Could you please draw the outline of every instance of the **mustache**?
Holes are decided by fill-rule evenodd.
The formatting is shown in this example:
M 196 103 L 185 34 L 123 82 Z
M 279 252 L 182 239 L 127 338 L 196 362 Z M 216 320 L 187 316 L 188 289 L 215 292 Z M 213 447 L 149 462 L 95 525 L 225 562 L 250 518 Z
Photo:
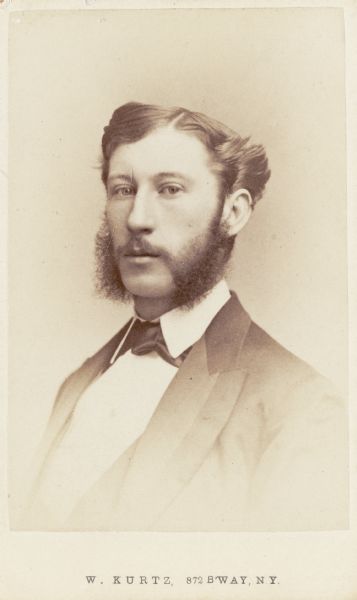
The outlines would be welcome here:
M 118 246 L 115 252 L 118 258 L 124 256 L 141 256 L 145 255 L 154 256 L 165 255 L 165 252 L 159 247 L 154 245 L 149 242 L 144 238 L 140 237 L 132 237 L 126 244 L 122 246 Z

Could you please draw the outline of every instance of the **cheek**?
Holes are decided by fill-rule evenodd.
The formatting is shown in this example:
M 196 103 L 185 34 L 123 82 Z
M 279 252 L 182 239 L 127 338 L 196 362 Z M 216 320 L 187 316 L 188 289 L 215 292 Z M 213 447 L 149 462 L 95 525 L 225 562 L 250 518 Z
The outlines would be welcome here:
M 125 216 L 125 212 L 123 209 L 119 209 L 107 208 L 106 213 L 107 220 L 110 232 L 114 240 L 123 235 L 125 228 L 126 217 Z
M 203 206 L 201 211 L 193 211 L 188 215 L 176 215 L 176 218 L 174 222 L 174 230 L 173 237 L 183 240 L 189 238 L 195 238 L 200 236 L 206 232 L 210 227 L 214 218 L 216 218 L 217 210 L 212 211 L 210 207 Z

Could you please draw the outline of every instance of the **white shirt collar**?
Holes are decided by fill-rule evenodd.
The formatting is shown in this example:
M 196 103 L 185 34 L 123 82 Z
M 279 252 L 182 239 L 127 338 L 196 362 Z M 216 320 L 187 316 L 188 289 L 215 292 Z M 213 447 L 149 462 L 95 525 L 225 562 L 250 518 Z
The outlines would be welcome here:
M 160 317 L 161 326 L 164 338 L 171 356 L 175 358 L 179 356 L 182 352 L 194 344 L 198 339 L 202 337 L 208 326 L 218 312 L 230 298 L 230 294 L 228 286 L 225 280 L 222 280 L 214 286 L 204 298 L 191 309 L 183 309 L 179 307 L 171 310 Z

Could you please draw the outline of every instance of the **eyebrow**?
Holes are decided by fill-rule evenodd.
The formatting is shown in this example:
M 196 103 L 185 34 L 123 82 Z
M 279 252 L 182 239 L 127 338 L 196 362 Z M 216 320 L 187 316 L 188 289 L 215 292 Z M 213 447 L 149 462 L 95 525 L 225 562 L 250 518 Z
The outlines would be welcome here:
M 108 178 L 108 182 L 112 182 L 116 180 L 121 180 L 129 183 L 133 183 L 134 179 L 134 177 L 126 174 L 120 173 L 115 173 L 117 174 L 110 175 Z
M 190 177 L 182 173 L 176 172 L 161 172 L 155 175 L 154 175 L 153 179 L 161 179 L 168 178 L 179 179 L 190 180 Z
M 155 183 L 164 179 L 177 179 L 188 182 L 188 183 L 192 183 L 192 178 L 189 176 L 182 173 L 165 171 L 166 172 L 161 172 L 154 175 L 151 178 Z M 124 181 L 132 184 L 135 180 L 134 174 L 131 176 L 124 173 L 114 173 L 108 177 L 108 183 L 118 180 Z

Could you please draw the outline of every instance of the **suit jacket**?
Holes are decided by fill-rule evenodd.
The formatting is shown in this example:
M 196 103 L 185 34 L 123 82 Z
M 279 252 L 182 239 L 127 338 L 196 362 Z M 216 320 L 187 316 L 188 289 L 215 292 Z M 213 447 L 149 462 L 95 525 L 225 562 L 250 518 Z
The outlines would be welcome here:
M 343 403 L 334 393 L 329 383 L 309 366 L 282 347 L 253 322 L 234 294 L 211 323 L 203 336 L 193 347 L 164 394 L 144 433 L 111 467 L 82 498 L 65 526 L 58 526 L 37 502 L 35 493 L 23 525 L 25 529 L 177 531 L 253 531 L 342 529 L 348 527 L 348 463 L 346 418 Z M 127 325 L 67 379 L 60 389 L 39 455 L 39 463 L 50 466 L 50 456 L 66 430 L 76 403 L 87 386 L 107 368 L 110 359 L 126 330 Z

